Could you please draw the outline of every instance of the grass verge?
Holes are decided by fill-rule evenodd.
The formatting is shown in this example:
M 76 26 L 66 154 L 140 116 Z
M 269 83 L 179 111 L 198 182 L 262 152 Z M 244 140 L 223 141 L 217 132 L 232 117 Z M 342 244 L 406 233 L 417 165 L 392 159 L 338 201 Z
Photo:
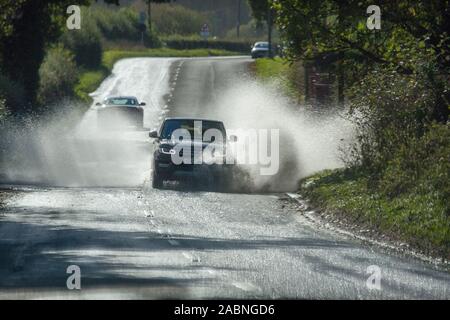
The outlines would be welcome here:
M 92 102 L 89 93 L 93 92 L 110 73 L 115 63 L 119 60 L 127 58 L 146 57 L 198 57 L 221 56 L 232 56 L 239 55 L 239 53 L 224 50 L 212 49 L 177 50 L 168 48 L 161 48 L 159 49 L 149 49 L 127 50 L 108 50 L 103 53 L 102 65 L 100 68 L 93 70 L 86 70 L 81 72 L 79 81 L 74 90 L 77 98 L 87 103 Z
M 256 77 L 264 82 L 273 82 L 280 86 L 285 94 L 294 99 L 300 101 L 304 101 L 304 92 L 303 88 L 304 76 L 304 70 L 301 62 L 290 63 L 284 59 L 277 57 L 273 59 L 266 58 L 256 59 L 254 66 L 254 70 Z
M 405 193 L 394 198 L 390 198 L 371 189 L 367 178 L 349 169 L 341 169 L 332 171 L 325 171 L 305 179 L 301 181 L 300 192 L 318 209 L 338 216 L 344 220 L 354 224 L 366 227 L 375 235 L 383 235 L 392 240 L 404 242 L 426 254 L 449 260 L 450 256 L 450 225 L 446 203 L 433 192 L 425 193 Z

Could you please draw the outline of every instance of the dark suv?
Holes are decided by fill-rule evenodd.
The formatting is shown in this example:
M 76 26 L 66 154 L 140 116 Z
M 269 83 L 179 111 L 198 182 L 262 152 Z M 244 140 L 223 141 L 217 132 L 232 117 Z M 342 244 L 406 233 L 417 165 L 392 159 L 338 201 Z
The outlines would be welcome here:
M 152 184 L 153 188 L 161 188 L 163 185 L 163 181 L 176 179 L 182 177 L 187 177 L 190 179 L 200 176 L 205 176 L 209 179 L 213 179 L 215 185 L 220 184 L 226 167 L 227 159 L 227 146 L 228 142 L 227 135 L 223 122 L 210 120 L 187 118 L 167 118 L 163 123 L 158 131 L 154 131 L 150 132 L 149 137 L 155 139 L 156 149 L 154 152 L 153 163 Z M 236 136 L 231 136 L 229 141 L 237 141 Z

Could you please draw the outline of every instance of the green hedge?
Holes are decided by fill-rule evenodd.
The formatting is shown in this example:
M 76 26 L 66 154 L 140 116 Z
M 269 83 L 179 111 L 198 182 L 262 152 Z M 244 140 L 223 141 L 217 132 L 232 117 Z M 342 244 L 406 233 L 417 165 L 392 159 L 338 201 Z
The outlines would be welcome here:
M 168 48 L 180 50 L 203 49 L 205 48 L 210 49 L 217 49 L 230 51 L 237 52 L 245 54 L 250 54 L 252 44 L 249 42 L 237 42 L 227 41 L 211 40 L 207 41 L 199 39 L 167 39 L 163 41 Z

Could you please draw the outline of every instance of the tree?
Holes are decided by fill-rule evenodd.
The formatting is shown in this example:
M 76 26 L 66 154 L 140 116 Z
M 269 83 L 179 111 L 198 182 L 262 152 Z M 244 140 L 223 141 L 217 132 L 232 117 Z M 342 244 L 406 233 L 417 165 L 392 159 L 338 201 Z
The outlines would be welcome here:
M 148 23 L 148 27 L 151 34 L 152 30 L 152 13 L 151 4 L 154 3 L 169 3 L 173 1 L 171 0 L 146 0 L 147 6 Z M 172 0 L 175 1 L 177 0 Z
M 268 12 L 270 4 L 270 0 L 248 0 L 250 6 L 252 11 L 252 14 L 255 19 L 259 21 L 267 21 L 268 19 Z
M 341 85 L 343 81 L 342 70 L 346 71 L 345 81 L 350 85 L 375 65 L 394 65 L 401 73 L 412 73 L 422 66 L 416 62 L 419 56 L 423 61 L 434 62 L 438 69 L 437 74 L 448 77 L 450 66 L 450 39 L 448 30 L 450 30 L 450 0 L 397 0 L 378 0 L 377 5 L 381 8 L 382 30 L 369 30 L 366 25 L 368 15 L 365 10 L 374 2 L 370 0 L 322 0 L 249 0 L 254 16 L 260 19 L 265 19 L 266 5 L 271 6 L 276 12 L 276 23 L 287 46 L 286 54 L 290 60 L 310 60 L 321 61 L 321 65 L 332 64 L 340 70 Z M 443 102 L 436 110 L 437 119 L 445 122 L 448 116 L 449 93 L 443 94 Z
M 290 44 L 290 55 L 294 58 L 310 58 L 325 53 L 334 52 L 347 53 L 351 52 L 372 63 L 391 63 L 399 65 L 402 69 L 415 68 L 404 63 L 409 51 L 401 47 L 402 43 L 408 43 L 407 49 L 414 50 L 419 45 L 427 46 L 433 50 L 442 68 L 448 68 L 450 63 L 450 42 L 448 32 L 450 28 L 450 21 L 449 0 L 439 0 L 433 1 L 401 0 L 397 1 L 381 0 L 377 2 L 382 11 L 382 30 L 367 30 L 366 23 L 367 15 L 366 10 L 373 2 L 369 0 L 327 0 L 323 1 L 305 0 L 286 0 L 282 1 L 272 1 L 272 6 L 277 12 L 277 22 L 283 34 Z M 408 41 L 414 41 L 417 45 L 409 45 Z
M 273 22 L 275 14 L 273 7 L 273 0 L 249 0 L 249 4 L 252 10 L 253 16 L 260 24 L 263 20 L 267 23 L 268 31 L 269 55 L 269 57 L 272 57 L 272 46 Z
M 26 0 L 19 0 L 15 1 L 5 0 L 0 0 L 0 40 L 0 66 L 3 74 L 12 80 L 22 84 L 25 90 L 25 98 L 29 105 L 33 104 L 36 100 L 36 95 L 39 79 L 38 71 L 44 57 L 46 46 L 51 43 L 57 40 L 61 33 L 67 18 L 66 8 L 74 2 L 67 0 L 48 0 L 44 1 Z M 77 5 L 86 5 L 90 4 L 90 0 L 80 0 Z M 107 3 L 118 4 L 120 0 L 106 0 Z M 17 106 L 17 112 L 26 111 L 21 109 L 25 106 Z

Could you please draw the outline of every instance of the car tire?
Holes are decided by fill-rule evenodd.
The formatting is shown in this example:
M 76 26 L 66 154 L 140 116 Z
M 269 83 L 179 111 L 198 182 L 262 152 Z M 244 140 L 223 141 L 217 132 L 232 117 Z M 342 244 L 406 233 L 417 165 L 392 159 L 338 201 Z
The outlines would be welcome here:
M 152 188 L 155 189 L 162 189 L 163 185 L 163 180 L 159 174 L 158 175 L 155 169 L 153 170 L 152 179 Z

